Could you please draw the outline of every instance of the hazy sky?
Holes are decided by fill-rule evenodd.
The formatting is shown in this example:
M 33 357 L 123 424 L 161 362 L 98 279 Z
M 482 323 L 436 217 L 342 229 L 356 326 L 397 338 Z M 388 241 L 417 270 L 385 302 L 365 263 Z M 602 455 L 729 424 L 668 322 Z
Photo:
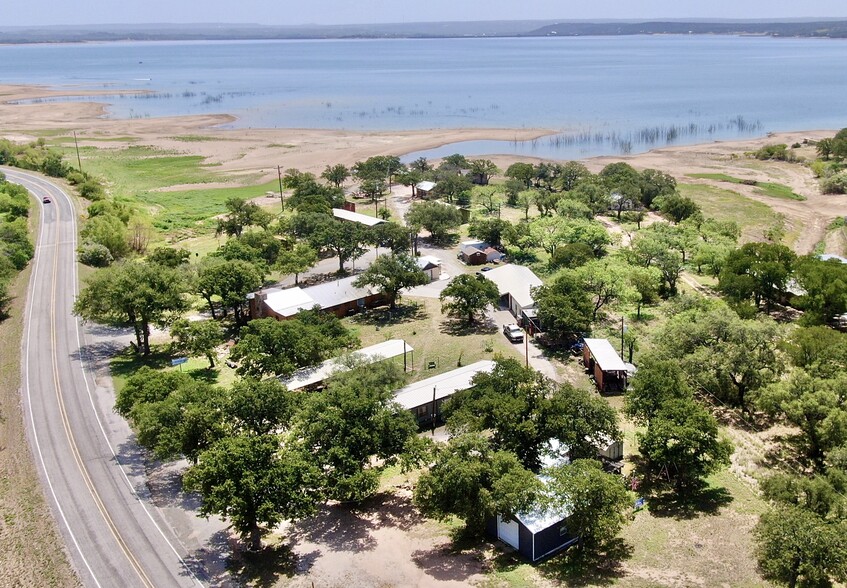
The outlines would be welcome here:
M 287 0 L 26 0 L 14 3 L 14 10 L 4 10 L 0 26 L 72 24 L 123 23 L 209 23 L 214 22 L 280 24 L 344 24 L 390 22 L 559 19 L 744 18 L 839 17 L 847 16 L 847 6 L 843 0 L 610 0 L 595 2 L 551 0 L 422 0 L 315 0 L 311 1 Z

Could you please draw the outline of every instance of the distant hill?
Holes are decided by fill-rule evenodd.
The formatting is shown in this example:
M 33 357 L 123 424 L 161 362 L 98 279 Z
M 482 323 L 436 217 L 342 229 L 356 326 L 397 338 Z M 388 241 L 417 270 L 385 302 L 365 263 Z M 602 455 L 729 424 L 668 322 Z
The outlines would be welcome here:
M 546 25 L 527 33 L 526 36 L 566 36 L 589 35 L 601 36 L 614 35 L 667 34 L 707 34 L 758 35 L 792 37 L 810 37 L 843 38 L 847 37 L 847 20 L 823 20 L 806 22 L 685 22 L 670 21 L 666 22 L 615 22 L 595 23 L 565 22 Z
M 438 38 L 564 36 L 663 34 L 719 34 L 841 38 L 847 37 L 847 20 L 831 19 L 810 20 L 750 21 L 679 21 L 675 20 L 648 22 L 624 21 L 568 21 L 558 22 L 547 20 L 405 23 L 353 25 L 315 25 L 277 26 L 254 24 L 159 24 L 132 25 L 120 24 L 77 26 L 24 27 L 0 27 L 0 43 L 26 43 L 134 41 L 224 40 L 321 39 L 370 38 Z

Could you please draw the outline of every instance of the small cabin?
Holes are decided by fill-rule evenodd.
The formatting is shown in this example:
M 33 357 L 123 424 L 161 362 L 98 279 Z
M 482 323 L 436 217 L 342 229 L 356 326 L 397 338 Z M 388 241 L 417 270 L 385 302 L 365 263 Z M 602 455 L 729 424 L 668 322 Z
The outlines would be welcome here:
M 596 339 L 584 338 L 583 359 L 586 370 L 593 376 L 598 390 L 603 393 L 621 392 L 625 390 L 628 382 L 629 369 L 627 365 L 620 357 L 608 339 Z

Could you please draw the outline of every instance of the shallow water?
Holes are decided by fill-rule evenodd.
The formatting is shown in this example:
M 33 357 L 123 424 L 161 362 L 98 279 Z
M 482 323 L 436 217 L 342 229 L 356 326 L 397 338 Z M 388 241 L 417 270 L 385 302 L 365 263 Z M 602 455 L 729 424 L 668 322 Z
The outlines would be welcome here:
M 109 113 L 117 118 L 228 112 L 239 118 L 232 126 L 369 130 L 483 127 L 546 128 L 559 132 L 556 139 L 545 138 L 508 149 L 510 142 L 473 142 L 466 148 L 491 152 L 531 152 L 540 156 L 571 157 L 641 151 L 658 146 L 765 134 L 769 131 L 841 127 L 847 125 L 847 77 L 839 75 L 847 61 L 847 41 L 710 36 L 639 36 L 617 37 L 267 41 L 247 42 L 175 42 L 0 46 L 0 81 L 98 90 L 149 89 L 149 95 L 97 98 L 110 102 Z

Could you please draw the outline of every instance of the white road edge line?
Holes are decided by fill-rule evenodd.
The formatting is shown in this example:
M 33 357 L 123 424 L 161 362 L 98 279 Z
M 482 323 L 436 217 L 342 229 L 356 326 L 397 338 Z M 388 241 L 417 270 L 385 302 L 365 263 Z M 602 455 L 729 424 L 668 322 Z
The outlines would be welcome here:
M 79 360 L 88 397 L 103 438 L 118 465 L 124 479 L 133 496 L 137 499 L 145 513 L 165 542 L 197 585 L 204 586 L 197 576 L 165 534 L 158 523 L 153 517 L 144 501 L 138 494 L 130 480 L 120 459 L 109 441 L 103 424 L 95 404 L 89 382 L 90 371 L 84 358 L 80 334 L 81 330 L 81 323 L 78 317 L 74 317 Z M 79 292 L 78 265 L 75 261 L 73 265 L 74 287 L 74 294 L 76 298 Z M 76 236 L 77 220 L 73 202 L 68 199 L 72 211 L 74 242 L 76 244 Z
M 83 562 L 91 577 L 98 588 L 102 587 L 88 561 L 68 521 L 51 481 L 48 469 L 46 465 L 39 441 L 33 413 L 30 389 L 30 348 L 33 305 L 30 304 L 27 314 L 27 337 L 25 349 L 25 383 L 26 397 L 32 429 L 34 443 L 48 487 L 67 531 Z M 40 247 L 45 231 L 43 203 L 38 242 Z M 38 255 L 29 284 L 36 282 L 41 259 Z
M 111 444 L 96 408 L 88 381 L 89 373 L 83 356 L 80 336 L 81 324 L 78 318 L 75 318 L 78 353 L 82 373 L 92 410 L 97 421 L 104 441 L 112 454 L 131 493 L 136 499 L 162 538 L 197 585 L 204 586 L 165 534 L 146 506 L 143 499 L 139 496 L 131 482 L 120 459 Z M 36 185 L 44 184 L 40 187 L 50 190 L 55 190 L 54 197 L 58 192 L 70 207 L 74 238 L 71 243 L 76 243 L 77 216 L 73 201 L 59 188 L 46 180 L 24 176 Z M 76 297 L 79 291 L 78 270 L 76 261 L 73 265 L 74 287 L 74 293 Z M 86 565 L 90 571 L 90 566 L 83 556 Z M 67 522 L 62 511 L 62 517 L 68 527 Z M 79 550 L 79 545 L 73 537 L 74 542 Z M 41 240 L 43 230 L 39 235 L 39 243 Z M 99 582 L 95 579 L 95 583 L 100 587 Z M 29 348 L 29 338 L 28 336 L 27 349 Z M 30 315 L 33 310 L 30 306 Z M 29 362 L 27 356 L 27 367 Z M 27 381 L 29 376 L 27 372 Z

